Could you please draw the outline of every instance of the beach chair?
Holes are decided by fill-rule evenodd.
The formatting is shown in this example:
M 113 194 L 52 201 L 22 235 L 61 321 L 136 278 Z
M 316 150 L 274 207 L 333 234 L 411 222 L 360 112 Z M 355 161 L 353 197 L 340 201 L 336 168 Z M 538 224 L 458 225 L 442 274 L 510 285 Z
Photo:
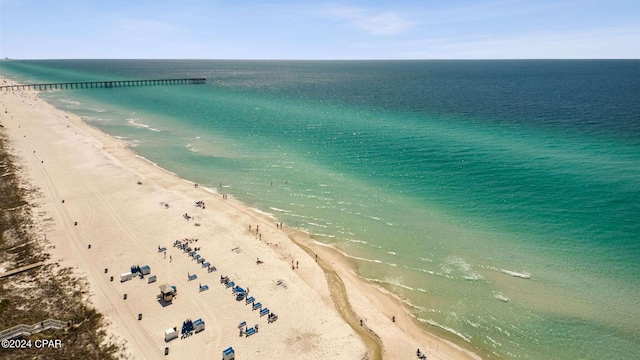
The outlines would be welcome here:
M 180 247 L 181 245 L 181 244 L 180 240 L 175 240 L 173 246 L 176 247 Z
M 204 284 L 206 285 L 203 285 L 199 284 L 199 290 L 200 292 L 208 290 L 208 285 Z
M 222 360 L 234 360 L 235 358 L 234 351 L 233 347 L 226 348 L 228 349 L 223 350 L 223 356 Z
M 220 283 L 221 283 L 225 284 L 229 282 L 229 278 L 226 276 L 222 276 L 221 274 Z
M 255 303 L 252 306 L 253 309 L 252 310 L 260 309 L 262 308 L 262 304 L 259 302 Z
M 233 287 L 235 285 L 233 281 L 230 281 L 225 284 L 226 288 Z
M 264 316 L 265 315 L 269 315 L 270 312 L 268 308 L 264 308 L 260 310 L 260 317 Z
M 209 262 L 203 262 L 202 265 L 203 268 L 209 268 L 210 264 Z
M 244 322 L 239 323 L 238 328 L 242 328 L 246 326 L 246 321 L 242 321 Z
M 245 333 L 247 337 L 252 335 L 256 333 L 256 329 L 253 327 L 248 329 L 247 330 Z
M 255 300 L 253 296 L 251 297 L 246 298 L 246 304 L 250 304 L 249 303 L 253 304 Z
M 197 279 L 197 275 L 195 274 L 188 274 L 188 280 L 191 281 Z
M 217 270 L 217 268 L 215 266 L 211 265 L 209 266 L 208 267 L 208 272 L 218 271 Z
M 151 275 L 148 279 L 148 284 L 151 283 L 156 282 L 157 278 L 156 279 L 156 275 L 152 276 Z
M 162 247 L 158 246 L 158 252 L 165 252 L 167 250 L 166 247 Z
M 201 257 L 197 259 L 197 263 L 204 263 L 206 261 L 205 258 Z

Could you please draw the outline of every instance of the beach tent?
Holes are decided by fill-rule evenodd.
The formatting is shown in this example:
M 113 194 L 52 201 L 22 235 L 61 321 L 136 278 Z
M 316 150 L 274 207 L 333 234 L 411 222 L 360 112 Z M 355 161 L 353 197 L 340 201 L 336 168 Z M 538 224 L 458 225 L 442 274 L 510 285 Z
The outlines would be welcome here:
M 170 328 L 170 329 L 165 330 L 165 342 L 168 342 L 178 337 L 178 333 L 174 328 Z
M 169 284 L 167 283 L 160 286 L 159 286 L 161 293 L 158 297 L 162 299 L 164 301 L 168 303 L 172 301 L 176 294 L 175 293 L 175 289 Z
M 232 347 L 226 348 L 228 349 L 223 350 L 223 360 L 234 360 L 235 358 L 235 352 L 233 348 Z
M 205 328 L 205 323 L 202 319 L 198 319 L 193 322 L 195 332 L 197 333 L 204 330 Z
M 147 265 L 140 267 L 140 270 L 143 275 L 147 275 L 150 274 L 150 267 Z
M 132 279 L 132 273 L 130 272 L 125 273 L 121 274 L 121 280 L 119 281 L 124 282 Z

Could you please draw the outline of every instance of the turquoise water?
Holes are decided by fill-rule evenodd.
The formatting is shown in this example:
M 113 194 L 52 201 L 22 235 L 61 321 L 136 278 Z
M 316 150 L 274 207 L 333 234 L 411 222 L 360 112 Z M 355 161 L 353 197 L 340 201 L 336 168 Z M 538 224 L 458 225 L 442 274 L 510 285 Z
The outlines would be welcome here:
M 24 82 L 41 82 L 190 77 L 207 77 L 207 85 L 75 90 L 42 93 L 42 97 L 63 109 L 80 114 L 89 123 L 127 142 L 137 153 L 182 176 L 238 198 L 292 226 L 308 230 L 320 241 L 331 243 L 353 258 L 360 275 L 390 290 L 412 306 L 427 327 L 492 359 L 630 359 L 640 352 L 640 177 L 640 61 L 375 61 L 359 62 L 67 60 L 0 62 L 1 74 Z

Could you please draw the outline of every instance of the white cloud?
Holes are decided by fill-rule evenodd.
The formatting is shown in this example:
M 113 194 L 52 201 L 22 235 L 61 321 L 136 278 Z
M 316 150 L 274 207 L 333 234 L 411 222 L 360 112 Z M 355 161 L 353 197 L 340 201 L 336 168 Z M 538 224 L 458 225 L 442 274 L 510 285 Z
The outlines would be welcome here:
M 549 32 L 535 32 L 520 34 L 498 36 L 492 35 L 476 35 L 464 37 L 433 38 L 420 41 L 413 41 L 396 44 L 395 50 L 398 58 L 421 58 L 478 59 L 530 59 L 553 58 L 578 59 L 593 58 L 640 58 L 640 46 L 637 42 L 638 28 L 634 26 L 617 27 L 585 30 L 581 31 Z
M 390 35 L 402 33 L 413 27 L 414 23 L 406 18 L 394 12 L 388 11 L 381 12 L 367 9 L 341 6 L 332 6 L 321 10 L 321 14 L 340 20 L 344 20 L 350 25 L 370 34 L 379 35 Z

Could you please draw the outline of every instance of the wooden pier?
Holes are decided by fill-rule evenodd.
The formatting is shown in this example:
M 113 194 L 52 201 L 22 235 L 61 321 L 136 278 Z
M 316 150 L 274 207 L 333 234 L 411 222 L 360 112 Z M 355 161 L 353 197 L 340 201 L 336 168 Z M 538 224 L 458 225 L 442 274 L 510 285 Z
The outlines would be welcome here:
M 138 86 L 174 85 L 183 85 L 206 84 L 206 78 L 187 78 L 185 79 L 163 79 L 141 80 L 129 80 L 107 81 L 79 82 L 56 83 L 34 84 L 20 84 L 4 86 L 0 86 L 0 90 L 8 91 L 9 90 L 43 90 L 66 89 L 78 89 L 101 88 L 133 87 Z

